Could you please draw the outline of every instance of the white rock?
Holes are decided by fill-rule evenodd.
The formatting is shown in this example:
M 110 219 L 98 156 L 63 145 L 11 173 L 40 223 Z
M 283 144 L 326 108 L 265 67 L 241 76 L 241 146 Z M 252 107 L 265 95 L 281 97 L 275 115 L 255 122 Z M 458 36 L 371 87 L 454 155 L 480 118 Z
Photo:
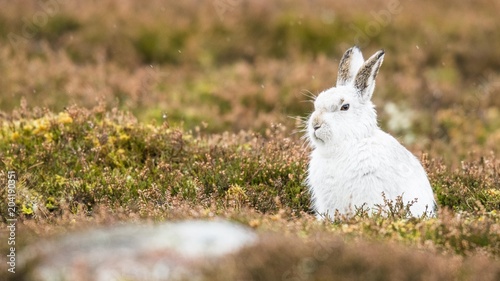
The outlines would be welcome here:
M 97 229 L 75 234 L 70 234 L 59 239 L 29 246 L 21 253 L 20 261 L 24 261 L 20 266 L 33 280 L 76 280 L 75 276 L 80 280 L 171 280 L 183 277 L 193 280 L 196 276 L 195 264 L 207 258 L 213 259 L 238 250 L 242 247 L 253 244 L 257 241 L 257 235 L 249 229 L 227 221 L 198 221 L 171 222 L 158 225 L 130 225 Z M 26 267 L 29 261 L 34 262 L 34 267 Z

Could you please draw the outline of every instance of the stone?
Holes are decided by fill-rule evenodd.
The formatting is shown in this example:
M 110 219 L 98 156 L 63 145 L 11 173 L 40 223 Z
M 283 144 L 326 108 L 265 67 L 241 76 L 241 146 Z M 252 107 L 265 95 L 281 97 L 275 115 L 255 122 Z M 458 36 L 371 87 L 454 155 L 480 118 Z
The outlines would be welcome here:
M 31 280 L 173 280 L 181 278 L 196 279 L 196 264 L 207 259 L 215 259 L 236 251 L 243 247 L 254 244 L 257 240 L 257 235 L 251 230 L 234 223 L 220 220 L 212 221 L 191 220 L 193 221 L 171 222 L 155 225 L 127 225 L 95 229 L 74 234 L 69 234 L 57 239 L 29 246 L 21 253 L 20 264 L 21 271 Z

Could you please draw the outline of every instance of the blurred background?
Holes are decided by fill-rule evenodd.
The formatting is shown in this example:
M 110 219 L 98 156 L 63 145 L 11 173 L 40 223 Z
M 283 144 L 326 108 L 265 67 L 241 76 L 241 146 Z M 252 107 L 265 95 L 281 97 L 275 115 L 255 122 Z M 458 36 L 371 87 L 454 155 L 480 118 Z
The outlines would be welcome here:
M 20 0 L 14 1 L 0 0 L 0 112 L 6 117 L 19 107 L 41 107 L 58 112 L 71 105 L 90 108 L 100 106 L 129 111 L 143 122 L 161 122 L 165 118 L 187 130 L 200 129 L 208 133 L 245 130 L 262 131 L 274 123 L 283 123 L 292 133 L 300 124 L 292 117 L 308 115 L 312 109 L 309 96 L 333 86 L 336 80 L 338 61 L 346 49 L 354 45 L 360 46 L 366 58 L 379 49 L 386 50 L 386 57 L 377 80 L 374 102 L 377 106 L 381 127 L 396 136 L 415 152 L 426 151 L 452 164 L 471 153 L 485 154 L 500 151 L 500 21 L 498 17 L 500 2 L 495 0 L 460 1 L 346 0 L 287 1 L 241 0 L 179 1 L 157 0 L 146 1 L 118 0 L 84 1 L 56 0 L 36 1 Z
M 59 263 L 83 248 L 99 256 L 88 258 L 88 264 L 97 266 L 103 248 L 129 269 L 136 269 L 118 251 L 92 240 L 75 239 L 75 247 L 67 247 L 59 237 L 97 226 L 110 226 L 128 222 L 160 222 L 193 219 L 226 219 L 254 229 L 262 243 L 220 261 L 204 258 L 207 280 L 278 280 L 287 278 L 325 280 L 324 276 L 345 276 L 344 280 L 371 278 L 390 280 L 466 280 L 471 279 L 498 280 L 500 248 L 500 161 L 496 156 L 500 149 L 500 1 L 496 0 L 312 0 L 308 1 L 224 0 L 140 0 L 0 0 L 0 186 L 7 186 L 7 171 L 16 171 L 17 240 L 18 258 L 25 245 L 39 246 L 42 240 L 56 237 L 54 252 L 41 252 L 40 261 L 56 260 L 51 268 L 85 278 L 85 263 L 78 259 L 75 274 Z M 318 223 L 311 213 L 309 193 L 305 184 L 309 149 L 301 138 L 301 122 L 313 109 L 310 98 L 335 84 L 339 59 L 352 45 L 360 46 L 366 59 L 381 48 L 386 52 L 373 98 L 381 127 L 396 137 L 423 161 L 441 211 L 435 219 L 407 219 L 405 210 L 396 208 L 387 216 L 361 216 L 333 223 Z M 18 267 L 21 273 L 7 277 L 17 280 L 32 280 L 24 272 L 38 274 L 29 261 L 23 270 L 20 257 Z M 0 191 L 0 217 L 6 218 L 13 199 Z M 139 255 L 142 263 L 155 264 L 147 257 L 165 258 L 153 252 Z M 12 252 L 6 238 L 0 245 L 1 253 Z M 5 279 L 7 263 L 0 263 L 0 280 Z M 131 240 L 119 239 L 129 246 Z

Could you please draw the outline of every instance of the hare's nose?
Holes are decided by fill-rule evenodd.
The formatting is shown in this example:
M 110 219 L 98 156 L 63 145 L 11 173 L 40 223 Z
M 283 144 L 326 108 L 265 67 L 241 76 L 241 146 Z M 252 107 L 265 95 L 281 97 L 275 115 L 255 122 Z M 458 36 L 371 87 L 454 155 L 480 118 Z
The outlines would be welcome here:
M 315 131 L 321 128 L 321 127 L 323 123 L 323 119 L 322 121 L 321 115 L 315 112 L 312 116 L 311 123 L 312 127 L 314 130 Z
M 321 128 L 322 124 L 322 120 L 318 116 L 314 116 L 312 120 L 311 124 L 314 130 L 315 131 Z

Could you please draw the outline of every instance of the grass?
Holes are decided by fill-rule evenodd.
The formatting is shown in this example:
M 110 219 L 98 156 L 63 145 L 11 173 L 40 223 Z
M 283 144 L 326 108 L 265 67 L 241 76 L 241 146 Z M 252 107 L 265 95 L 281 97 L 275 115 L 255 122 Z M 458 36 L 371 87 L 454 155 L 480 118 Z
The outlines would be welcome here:
M 263 233 L 284 233 L 291 244 L 299 243 L 295 257 L 309 243 L 315 243 L 316 235 L 344 236 L 357 245 L 357 239 L 400 243 L 400 249 L 395 251 L 408 258 L 412 257 L 406 246 L 443 254 L 470 257 L 475 263 L 479 256 L 488 256 L 491 260 L 480 266 L 493 266 L 500 255 L 500 247 L 498 173 L 499 163 L 492 155 L 477 162 L 464 161 L 460 169 L 452 170 L 441 163 L 422 158 L 436 193 L 440 212 L 437 219 L 406 219 L 403 206 L 395 205 L 391 213 L 370 217 L 362 213 L 353 218 L 342 218 L 336 222 L 317 222 L 309 209 L 309 197 L 304 182 L 308 151 L 299 138 L 291 138 L 285 127 L 277 125 L 271 126 L 265 134 L 251 132 L 208 134 L 201 130 L 188 132 L 170 126 L 167 120 L 159 124 L 145 124 L 137 121 L 133 116 L 117 110 L 108 111 L 99 106 L 91 110 L 70 106 L 66 111 L 58 113 L 34 109 L 19 110 L 3 122 L 0 137 L 3 163 L 1 184 L 6 185 L 7 171 L 16 171 L 18 175 L 16 201 L 20 223 L 19 235 L 24 243 L 59 233 L 66 228 L 74 229 L 133 220 L 156 221 L 202 218 L 224 217 L 248 225 Z M 7 199 L 0 203 L 1 216 L 7 217 Z M 220 272 L 212 268 L 206 274 L 222 274 L 225 268 L 219 268 Z M 270 247 L 271 254 L 280 256 L 280 248 Z M 368 268 L 380 266 L 365 260 Z M 249 274 L 255 264 L 245 270 L 242 274 Z M 254 254 L 245 251 L 240 258 Z M 372 260 L 371 253 L 366 257 L 353 257 Z M 433 271 L 434 267 L 426 265 L 425 270 Z M 349 243 L 343 246 L 354 252 Z M 283 263 L 295 262 L 297 257 Z M 425 258 L 417 257 L 413 263 Z
M 46 12 L 47 23 L 36 25 L 32 37 L 22 37 L 23 25 L 44 8 L 31 1 L 18 1 L 3 5 L 0 19 L 0 186 L 7 186 L 8 170 L 17 172 L 18 249 L 42 239 L 85 228 L 135 221 L 150 223 L 188 219 L 222 217 L 255 228 L 263 242 L 215 264 L 201 265 L 206 280 L 265 279 L 324 280 L 327 275 L 342 280 L 469 280 L 497 280 L 500 275 L 500 162 L 498 158 L 500 134 L 499 90 L 500 40 L 495 1 L 453 2 L 454 9 L 441 16 L 450 1 L 399 1 L 401 10 L 382 21 L 376 17 L 388 9 L 386 1 L 360 1 L 354 10 L 350 1 L 303 3 L 252 1 L 229 7 L 221 19 L 211 2 L 154 0 L 146 6 L 129 1 L 106 0 L 100 4 L 69 2 L 60 3 L 54 13 Z M 363 31 L 378 23 L 379 32 L 369 37 L 363 48 L 365 55 L 383 47 L 388 55 L 380 72 L 374 97 L 382 127 L 398 137 L 421 159 L 433 187 L 439 207 L 438 218 L 405 218 L 404 207 L 395 202 L 392 213 L 368 217 L 364 214 L 331 222 L 318 222 L 310 210 L 309 196 L 304 181 L 309 152 L 297 130 L 296 116 L 306 116 L 312 109 L 307 97 L 333 85 L 339 57 L 346 48 L 356 43 L 355 29 Z M 1 189 L 0 214 L 7 218 L 7 192 Z M 0 243 L 0 251 L 7 252 L 8 243 Z

